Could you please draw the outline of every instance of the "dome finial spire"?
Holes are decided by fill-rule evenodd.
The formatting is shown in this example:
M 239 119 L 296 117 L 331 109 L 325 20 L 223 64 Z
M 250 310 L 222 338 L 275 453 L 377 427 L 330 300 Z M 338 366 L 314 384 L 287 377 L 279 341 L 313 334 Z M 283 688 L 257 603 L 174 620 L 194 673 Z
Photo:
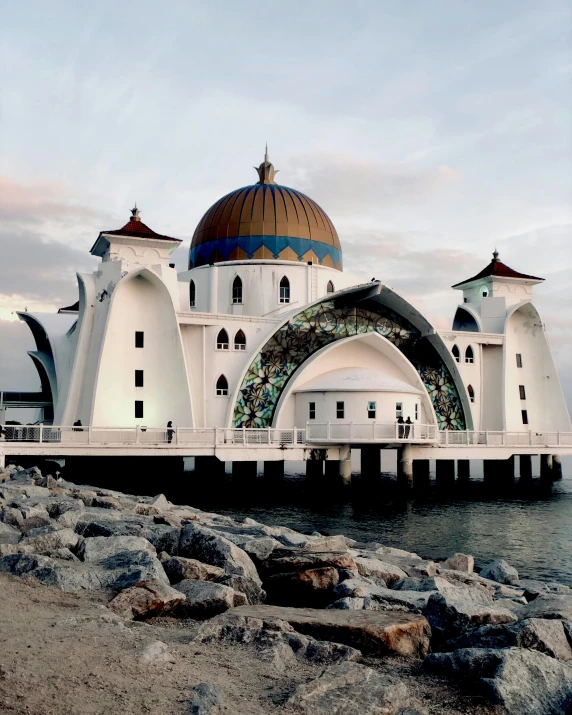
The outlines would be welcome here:
M 131 211 L 132 217 L 131 215 L 131 220 L 136 221 L 140 221 L 140 213 L 135 201 L 134 207 Z
M 499 259 L 499 253 L 495 246 L 495 249 L 493 253 L 493 257 L 492 262 L 497 262 Z
M 269 160 L 268 151 L 268 146 L 266 142 L 265 149 L 265 154 L 264 161 L 260 164 L 258 168 L 254 167 L 258 173 L 259 177 L 259 184 L 275 184 L 274 177 L 277 172 L 274 168 L 272 164 Z

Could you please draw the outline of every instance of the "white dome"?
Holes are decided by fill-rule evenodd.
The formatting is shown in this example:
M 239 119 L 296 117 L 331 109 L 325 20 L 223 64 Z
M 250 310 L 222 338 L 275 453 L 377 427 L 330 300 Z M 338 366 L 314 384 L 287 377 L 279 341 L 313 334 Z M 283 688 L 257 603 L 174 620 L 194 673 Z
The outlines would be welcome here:
M 421 390 L 401 380 L 378 373 L 374 371 L 362 368 L 354 368 L 350 367 L 331 371 L 313 378 L 293 391 L 298 392 L 333 392 L 352 391 L 375 392 L 392 392 L 422 394 Z

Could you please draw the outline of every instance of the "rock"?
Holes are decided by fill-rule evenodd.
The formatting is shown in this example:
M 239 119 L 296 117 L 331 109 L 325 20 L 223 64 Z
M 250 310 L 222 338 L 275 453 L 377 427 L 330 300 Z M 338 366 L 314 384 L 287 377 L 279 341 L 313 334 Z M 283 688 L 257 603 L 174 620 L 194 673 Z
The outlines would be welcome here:
M 261 587 L 262 583 L 252 560 L 247 553 L 213 530 L 194 523 L 185 525 L 181 531 L 179 546 L 179 555 L 189 558 L 194 558 L 206 563 L 223 568 L 225 572 L 230 575 L 234 574 L 247 577 L 251 579 Z
M 572 667 L 541 653 L 527 649 L 511 648 L 500 650 L 470 648 L 457 650 L 452 653 L 433 653 L 424 660 L 424 668 L 431 672 L 453 676 L 457 680 L 461 678 L 473 683 L 479 694 L 483 694 L 494 704 L 503 706 L 509 715 L 563 715 L 572 709 Z
M 332 592 L 339 579 L 337 570 L 332 567 L 322 567 L 298 572 L 278 574 L 273 575 L 264 581 L 264 585 L 269 602 L 279 605 L 306 606 L 320 607 L 325 605 L 331 601 Z
M 281 543 L 272 537 L 266 536 L 264 537 L 256 538 L 249 541 L 245 544 L 244 549 L 251 557 L 255 563 L 259 563 L 268 559 L 273 550 L 282 546 Z
M 51 525 L 52 523 L 51 519 L 46 509 L 38 507 L 21 507 L 20 511 L 23 517 L 23 521 L 21 529 L 24 534 L 28 534 L 31 530 Z
M 525 595 L 528 601 L 531 601 L 542 593 L 559 593 L 572 595 L 572 589 L 568 586 L 555 582 L 547 582 L 530 579 L 526 579 L 520 578 L 520 585 L 525 591 Z
M 487 579 L 482 578 L 478 575 L 465 573 L 448 569 L 439 568 L 438 573 L 440 577 L 448 581 L 453 585 L 458 586 L 465 586 L 479 590 L 492 596 L 496 591 L 499 585 Z
M 160 494 L 151 499 L 150 505 L 156 509 L 160 512 L 167 511 L 171 508 L 171 504 L 166 498 L 164 494 Z
M 104 587 L 99 573 L 89 570 L 84 570 L 49 557 L 33 554 L 17 554 L 0 557 L 0 572 L 10 573 L 16 576 L 31 576 L 46 584 L 55 586 L 65 591 L 98 590 Z
M 110 555 L 95 564 L 103 570 L 101 577 L 105 587 L 118 591 L 135 585 L 141 581 L 157 580 L 169 586 L 168 579 L 161 564 L 155 555 L 147 550 L 140 550 L 136 551 L 125 551 Z
M 38 482 L 39 486 L 51 489 L 57 488 L 58 484 L 56 479 L 52 475 L 48 474 Z
M 456 553 L 447 559 L 443 564 L 443 568 L 469 573 L 469 574 L 473 573 L 474 565 L 474 558 L 472 555 L 468 555 L 461 553 Z
M 329 567 L 340 569 L 351 570 L 357 574 L 357 565 L 355 560 L 349 553 L 331 552 L 311 552 L 301 549 L 286 549 L 282 548 L 273 550 L 269 557 L 260 565 L 261 573 L 266 577 L 276 574 L 299 572 L 320 568 Z
M 49 550 L 64 548 L 75 550 L 80 538 L 71 528 L 64 528 L 56 529 L 52 525 L 30 531 L 29 536 L 23 539 L 20 544 L 35 553 L 43 552 Z
M 489 564 L 480 572 L 480 576 L 483 578 L 489 579 L 498 583 L 519 586 L 518 571 L 503 559 L 493 561 Z
M 401 715 L 405 713 L 416 713 L 420 715 L 427 712 L 411 694 L 407 685 L 395 677 L 379 673 L 364 665 L 348 662 L 328 667 L 317 679 L 297 685 L 287 701 L 288 705 L 296 712 L 312 715 L 333 715 L 337 713 L 345 715 Z
M 254 605 L 260 604 L 265 602 L 267 596 L 266 591 L 259 587 L 257 583 L 251 579 L 243 576 L 233 574 L 221 577 L 219 582 L 232 588 L 236 594 L 243 594 L 246 600 L 245 604 L 238 603 L 235 595 L 235 606 L 240 605 L 245 605 L 249 604 Z
M 291 624 L 296 631 L 315 638 L 345 644 L 369 654 L 379 654 L 396 653 L 403 656 L 416 657 L 423 655 L 428 652 L 430 629 L 425 617 L 400 612 L 378 611 L 365 611 L 321 610 L 260 605 L 237 608 L 232 612 L 236 615 L 257 618 L 264 620 L 283 620 Z
M 25 531 L 24 530 L 24 518 L 20 510 L 16 508 L 4 507 L 1 514 L 2 522 L 17 529 L 21 532 Z
M 107 509 L 113 509 L 121 511 L 124 509 L 123 505 L 119 501 L 119 500 L 112 496 L 95 496 L 91 501 L 90 506 L 102 508 Z
M 511 611 L 494 605 L 491 597 L 483 592 L 472 589 L 460 588 L 452 588 L 440 593 L 431 595 L 423 612 L 430 624 L 437 642 L 441 642 L 461 635 L 465 629 L 475 628 L 487 624 L 511 623 L 518 619 Z
M 316 552 L 347 552 L 348 548 L 345 539 L 342 535 L 336 535 L 334 536 L 322 536 L 314 537 L 308 540 L 304 547 L 305 551 Z
M 46 510 L 51 519 L 57 519 L 69 511 L 78 512 L 84 512 L 85 507 L 82 501 L 77 499 L 59 499 L 46 504 Z
M 572 661 L 572 648 L 566 634 L 563 621 L 558 620 L 538 619 L 531 618 L 516 623 L 484 626 L 467 633 L 448 645 L 448 651 L 460 648 L 501 648 L 514 647 L 527 648 L 538 651 L 562 661 Z
M 376 559 L 357 557 L 355 560 L 359 574 L 366 577 L 373 576 L 380 578 L 389 586 L 408 575 L 402 569 L 389 563 Z
M 543 593 L 521 610 L 521 618 L 534 618 L 559 619 L 572 622 L 572 594 L 560 593 Z
M 334 596 L 342 600 L 361 598 L 365 599 L 360 608 L 376 610 L 397 610 L 412 613 L 421 613 L 433 592 L 396 591 L 373 584 L 369 585 L 360 580 L 348 579 L 334 588 Z M 338 608 L 347 609 L 349 604 L 336 601 L 328 608 Z M 358 605 L 353 603 L 352 608 Z
M 175 585 L 175 589 L 184 595 L 186 599 L 177 610 L 177 615 L 184 618 L 197 618 L 204 619 L 225 611 L 234 606 L 235 591 L 227 586 L 206 581 L 190 580 L 184 580 Z
M 303 548 L 308 542 L 310 540 L 308 536 L 303 535 L 293 530 L 286 527 L 276 526 L 264 527 L 264 531 L 268 536 L 272 536 L 284 546 L 289 547 L 296 547 Z
M 6 523 L 0 522 L 0 544 L 16 544 L 20 541 L 21 535 L 20 531 L 16 527 Z
M 194 687 L 188 700 L 188 707 L 190 715 L 224 715 L 222 714 L 231 712 L 225 705 L 226 698 L 223 689 L 218 686 L 204 683 L 200 683 Z
M 160 514 L 159 510 L 149 504 L 143 503 L 137 503 L 134 508 L 134 513 L 149 516 L 156 516 Z
M 169 651 L 167 645 L 160 641 L 153 641 L 145 646 L 136 650 L 135 652 L 135 656 L 138 661 L 145 664 L 159 664 L 170 663 L 174 664 L 176 661 Z
M 134 586 L 126 589 L 121 592 L 108 604 L 108 608 L 116 614 L 126 619 L 137 619 L 168 614 L 185 601 L 185 595 L 157 580 L 146 580 L 138 583 Z
M 165 571 L 172 585 L 186 579 L 194 579 L 208 581 L 214 581 L 223 577 L 225 572 L 221 567 L 205 564 L 195 559 L 191 559 L 177 556 L 171 557 L 164 552 L 167 558 L 161 560 Z
M 43 555 L 45 555 L 55 559 L 60 559 L 66 561 L 70 561 L 76 563 L 80 562 L 76 555 L 69 550 L 70 549 L 63 547 L 65 548 L 60 548 L 46 551 Z
M 84 561 L 90 563 L 98 563 L 109 557 L 122 552 L 131 551 L 147 551 L 155 556 L 155 549 L 149 541 L 141 537 L 127 536 L 111 536 L 109 537 L 92 537 L 84 538 L 78 549 L 78 556 Z
M 393 584 L 392 589 L 396 590 L 441 592 L 454 587 L 450 582 L 445 579 L 438 576 L 433 576 L 433 577 L 421 579 L 409 577 L 404 578 Z

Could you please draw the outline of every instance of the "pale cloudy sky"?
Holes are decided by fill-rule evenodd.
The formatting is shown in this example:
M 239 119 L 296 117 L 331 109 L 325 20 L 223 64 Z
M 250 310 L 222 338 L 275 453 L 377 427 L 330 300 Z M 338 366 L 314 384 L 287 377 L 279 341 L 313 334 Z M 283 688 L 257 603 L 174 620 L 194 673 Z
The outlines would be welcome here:
M 29 0 L 3 4 L 0 40 L 0 389 L 31 389 L 39 383 L 25 351 L 33 347 L 27 327 L 13 320 L 14 309 L 53 310 L 76 300 L 75 270 L 91 270 L 96 262 L 86 253 L 100 230 L 121 227 L 136 199 L 145 221 L 159 232 L 185 239 L 176 261 L 183 270 L 188 244 L 201 215 L 221 195 L 257 179 L 252 166 L 261 162 L 265 140 L 283 183 L 305 191 L 321 204 L 338 227 L 347 269 L 363 278 L 380 277 L 419 306 L 442 329 L 449 328 L 459 294 L 448 287 L 483 268 L 495 246 L 510 266 L 548 279 L 536 292 L 570 404 L 572 400 L 572 252 L 570 248 L 572 229 L 572 7 L 567 0 L 384 0 L 292 0 L 287 4 L 242 0 L 130 0 L 83 3 L 72 0 Z

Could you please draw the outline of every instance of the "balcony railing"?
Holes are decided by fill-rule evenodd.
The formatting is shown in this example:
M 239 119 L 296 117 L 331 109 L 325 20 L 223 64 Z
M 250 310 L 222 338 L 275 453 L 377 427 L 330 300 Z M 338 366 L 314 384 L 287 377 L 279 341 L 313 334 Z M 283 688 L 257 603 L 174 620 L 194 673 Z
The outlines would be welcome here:
M 351 423 L 329 422 L 325 423 L 307 422 L 306 427 L 306 441 L 311 442 L 356 443 L 362 442 L 397 443 L 403 442 L 428 443 L 437 441 L 438 429 L 436 425 L 431 425 L 414 423 L 410 424 L 382 423 L 373 421 L 366 423 Z
M 447 430 L 439 432 L 439 441 L 442 446 L 479 446 L 502 447 L 523 447 L 572 446 L 572 433 L 555 431 L 539 432 L 529 431 L 525 432 L 509 431 L 460 431 Z

